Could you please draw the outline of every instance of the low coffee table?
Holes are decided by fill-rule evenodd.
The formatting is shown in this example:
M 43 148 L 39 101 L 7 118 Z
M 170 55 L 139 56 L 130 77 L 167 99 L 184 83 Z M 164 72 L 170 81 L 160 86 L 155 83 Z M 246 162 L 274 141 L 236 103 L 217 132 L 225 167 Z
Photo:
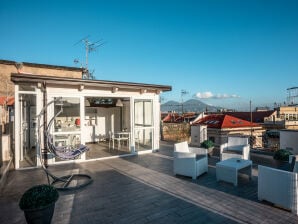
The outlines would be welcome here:
M 231 159 L 224 160 L 217 163 L 216 164 L 216 173 L 217 181 L 222 180 L 227 182 L 232 183 L 236 186 L 238 185 L 238 173 L 241 169 L 241 173 L 244 173 L 248 175 L 251 180 L 252 172 L 252 161 L 250 160 L 246 160 L 235 158 L 229 158 Z

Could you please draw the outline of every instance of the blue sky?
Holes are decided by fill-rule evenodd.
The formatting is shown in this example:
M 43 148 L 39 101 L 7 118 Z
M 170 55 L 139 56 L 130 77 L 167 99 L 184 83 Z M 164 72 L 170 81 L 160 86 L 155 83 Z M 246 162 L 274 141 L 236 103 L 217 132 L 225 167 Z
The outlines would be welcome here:
M 181 101 L 181 90 L 185 90 L 189 93 L 183 96 L 184 101 L 191 98 L 197 98 L 208 104 L 223 106 L 241 110 L 248 109 L 250 99 L 253 106 L 273 106 L 274 102 L 281 103 L 286 102 L 287 93 L 286 88 L 298 86 L 298 0 L 207 0 L 203 1 L 177 0 L 120 1 L 112 0 L 103 1 L 75 0 L 64 1 L 0 0 L 0 59 L 67 66 L 78 66 L 73 61 L 77 58 L 84 66 L 85 60 L 84 42 L 76 43 L 87 35 L 90 42 L 102 41 L 105 44 L 89 54 L 89 69 L 94 71 L 95 79 L 171 85 L 174 90 L 162 94 L 163 102 L 171 100 Z

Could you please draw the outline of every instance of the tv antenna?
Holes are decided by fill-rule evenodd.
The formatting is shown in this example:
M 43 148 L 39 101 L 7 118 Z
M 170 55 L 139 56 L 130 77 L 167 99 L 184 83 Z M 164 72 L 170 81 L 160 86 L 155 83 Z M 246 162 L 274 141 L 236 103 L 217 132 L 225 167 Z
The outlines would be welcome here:
M 101 39 L 95 42 L 88 41 L 90 40 L 88 38 L 91 36 L 89 35 L 85 37 L 84 37 L 74 44 L 74 46 L 82 42 L 84 43 L 85 47 L 85 65 L 84 67 L 82 66 L 84 68 L 83 73 L 83 78 L 86 79 L 95 79 L 95 77 L 93 75 L 94 69 L 92 73 L 89 72 L 88 65 L 88 61 L 89 53 L 96 51 L 97 48 L 102 46 L 106 43 Z M 77 64 L 79 63 L 79 61 L 78 59 L 74 59 L 74 63 Z
M 184 112 L 183 108 L 184 110 L 183 105 L 183 97 L 189 93 L 189 92 L 184 89 L 182 89 L 181 92 L 181 104 L 182 110 L 182 115 Z

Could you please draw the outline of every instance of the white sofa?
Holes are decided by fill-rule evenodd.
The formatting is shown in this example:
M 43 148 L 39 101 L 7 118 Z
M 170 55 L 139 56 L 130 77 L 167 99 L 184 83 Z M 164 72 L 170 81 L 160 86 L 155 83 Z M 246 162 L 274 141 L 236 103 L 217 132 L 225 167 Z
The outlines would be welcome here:
M 236 158 L 248 160 L 250 159 L 250 146 L 248 143 L 248 138 L 244 137 L 228 137 L 228 142 L 221 145 L 220 146 L 220 160 L 225 160 L 231 158 Z
M 173 165 L 174 175 L 178 174 L 180 175 L 189 176 L 193 178 L 191 179 L 195 179 L 202 174 L 206 172 L 208 172 L 208 164 L 207 149 L 194 147 L 189 147 L 187 142 L 182 142 L 174 145 L 174 163 Z
M 259 165 L 258 168 L 258 200 L 265 200 L 272 203 L 277 206 L 282 207 L 289 210 L 294 214 L 298 215 L 298 173 L 281 170 L 275 168 L 267 167 Z

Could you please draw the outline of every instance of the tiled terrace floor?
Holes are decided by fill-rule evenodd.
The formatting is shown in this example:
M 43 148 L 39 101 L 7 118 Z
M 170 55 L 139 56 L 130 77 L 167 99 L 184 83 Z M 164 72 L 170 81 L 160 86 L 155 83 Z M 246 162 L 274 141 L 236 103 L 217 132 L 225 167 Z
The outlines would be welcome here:
M 52 223 L 56 224 L 73 223 L 175 223 L 278 223 L 298 223 L 298 217 L 289 212 L 257 200 L 257 165 L 253 169 L 253 177 L 251 181 L 244 177 L 239 177 L 239 183 L 238 187 L 222 182 L 216 182 L 215 165 L 217 158 L 213 157 L 209 159 L 209 172 L 194 180 L 190 178 L 179 176 L 175 177 L 172 173 L 173 162 L 171 145 L 162 144 L 161 150 L 157 153 L 113 159 L 66 165 L 52 166 L 51 170 L 57 173 L 66 174 L 73 172 L 87 173 L 93 177 L 94 183 L 78 191 L 60 192 L 60 197 L 57 202 Z M 13 171 L 9 174 L 6 185 L 0 197 L 0 223 L 26 223 L 23 213 L 18 206 L 18 202 L 23 192 L 30 187 L 36 184 L 46 183 L 46 178 L 41 168 L 32 170 Z

